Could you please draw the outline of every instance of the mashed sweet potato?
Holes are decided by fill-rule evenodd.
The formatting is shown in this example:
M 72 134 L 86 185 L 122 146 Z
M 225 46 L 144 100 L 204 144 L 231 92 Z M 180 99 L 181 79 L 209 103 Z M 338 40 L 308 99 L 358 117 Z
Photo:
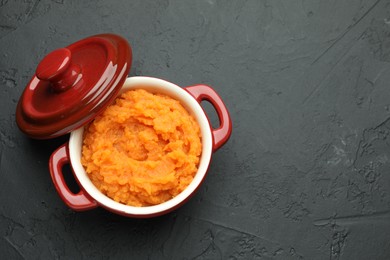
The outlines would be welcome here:
M 114 200 L 124 204 L 135 206 L 147 206 L 162 203 L 174 197 L 184 190 L 192 181 L 197 169 L 201 152 L 201 140 L 199 126 L 195 120 L 178 101 L 164 95 L 150 93 L 142 89 L 126 91 L 85 129 L 81 161 L 94 185 L 103 193 Z

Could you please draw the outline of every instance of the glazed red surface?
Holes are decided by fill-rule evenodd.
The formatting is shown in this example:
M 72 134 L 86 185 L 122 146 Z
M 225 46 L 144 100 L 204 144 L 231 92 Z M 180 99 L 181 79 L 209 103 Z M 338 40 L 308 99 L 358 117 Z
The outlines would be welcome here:
M 101 34 L 84 39 L 61 49 L 56 50 L 46 56 L 37 67 L 36 73 L 25 89 L 19 101 L 16 112 L 16 120 L 19 127 L 24 133 L 33 138 L 40 139 L 48 139 L 63 135 L 88 123 L 108 105 L 114 100 L 122 86 L 130 69 L 132 56 L 131 49 L 126 40 L 119 36 L 111 34 Z
M 81 185 L 80 190 L 77 194 L 74 193 L 70 190 L 65 181 L 64 174 L 62 170 L 64 165 L 69 164 L 70 161 L 68 151 L 68 144 L 64 144 L 55 151 L 51 156 L 49 163 L 49 168 L 52 179 L 55 187 L 61 198 L 65 203 L 68 206 L 74 210 L 79 211 L 88 210 L 94 208 L 98 206 L 97 202 L 88 195 Z
M 184 88 L 188 92 L 200 103 L 203 101 L 209 101 L 215 109 L 217 113 L 219 120 L 220 126 L 216 129 L 211 129 L 213 137 L 213 151 L 218 150 L 223 144 L 227 142 L 230 137 L 232 130 L 232 125 L 230 116 L 228 111 L 223 101 L 214 89 L 206 85 L 195 85 Z

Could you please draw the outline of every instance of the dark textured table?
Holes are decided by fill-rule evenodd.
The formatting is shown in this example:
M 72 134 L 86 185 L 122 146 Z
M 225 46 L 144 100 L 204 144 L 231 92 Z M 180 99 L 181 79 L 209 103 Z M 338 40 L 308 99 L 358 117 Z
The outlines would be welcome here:
M 0 115 L 0 259 L 278 259 L 390 259 L 390 0 L 310 1 L 218 1 L 214 0 L 184 1 L 140 1 L 0 0 L 0 82 L 1 92 Z M 40 60 L 49 52 L 91 35 L 104 32 L 120 34 L 131 43 L 134 55 L 130 76 L 139 75 L 159 77 L 184 86 L 202 83 L 212 86 L 222 97 L 230 111 L 233 122 L 233 134 L 228 143 L 214 154 L 207 178 L 195 196 L 185 205 L 172 213 L 152 219 L 132 219 L 119 216 L 100 208 L 84 212 L 74 212 L 66 207 L 57 194 L 48 171 L 48 159 L 52 152 L 67 140 L 68 136 L 46 141 L 30 140 L 18 130 L 15 121 L 15 108 L 21 94 Z M 215 126 L 215 112 L 205 103 L 205 108 Z

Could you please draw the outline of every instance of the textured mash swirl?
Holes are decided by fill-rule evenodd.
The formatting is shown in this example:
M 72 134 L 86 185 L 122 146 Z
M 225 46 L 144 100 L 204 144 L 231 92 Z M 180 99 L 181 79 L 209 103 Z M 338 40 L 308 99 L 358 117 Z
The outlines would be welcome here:
M 84 136 L 82 152 L 82 163 L 89 177 L 95 186 L 104 194 L 116 201 L 127 205 L 138 206 L 147 206 L 159 204 L 173 198 L 181 192 L 189 185 L 197 171 L 201 149 L 201 139 L 199 126 L 195 120 L 178 101 L 167 96 L 159 94 L 154 94 L 141 89 L 127 91 L 117 98 L 114 104 L 110 106 L 87 127 Z

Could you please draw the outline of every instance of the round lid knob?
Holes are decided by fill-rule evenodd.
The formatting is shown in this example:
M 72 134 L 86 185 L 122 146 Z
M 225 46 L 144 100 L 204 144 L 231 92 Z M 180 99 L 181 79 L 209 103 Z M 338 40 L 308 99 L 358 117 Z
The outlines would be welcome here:
M 30 137 L 38 139 L 48 139 L 63 135 L 90 122 L 98 114 L 115 99 L 125 80 L 130 69 L 132 56 L 131 49 L 126 40 L 118 35 L 110 34 L 100 34 L 83 39 L 64 48 L 57 49 L 47 55 L 38 65 L 35 74 L 23 92 L 16 109 L 16 121 L 20 129 Z
M 36 70 L 36 77 L 41 80 L 50 82 L 52 88 L 55 92 L 59 92 L 64 91 L 73 86 L 81 79 L 81 70 L 79 66 L 75 64 L 71 64 L 71 51 L 66 48 L 62 48 L 54 51 L 48 54 L 39 64 Z
M 62 48 L 54 51 L 50 53 L 41 61 L 37 67 L 36 71 L 36 75 L 38 79 L 45 80 L 49 80 L 57 77 L 63 73 L 68 67 L 70 65 L 71 55 L 71 51 L 66 48 Z

